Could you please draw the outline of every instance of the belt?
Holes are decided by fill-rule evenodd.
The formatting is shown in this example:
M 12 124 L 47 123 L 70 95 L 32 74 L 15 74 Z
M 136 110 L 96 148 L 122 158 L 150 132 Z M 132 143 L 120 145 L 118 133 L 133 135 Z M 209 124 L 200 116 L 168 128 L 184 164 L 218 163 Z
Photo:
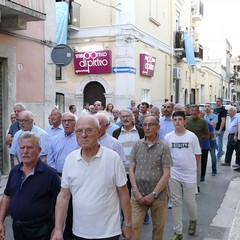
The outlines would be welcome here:
M 235 133 L 231 133 L 231 134 L 229 132 L 229 136 L 230 135 L 235 135 Z
M 21 220 L 12 220 L 13 222 L 13 224 L 18 225 L 27 225 L 36 224 L 47 220 L 51 220 L 52 219 L 52 215 L 50 214 L 44 216 L 37 218 L 36 218 L 32 220 L 27 221 Z

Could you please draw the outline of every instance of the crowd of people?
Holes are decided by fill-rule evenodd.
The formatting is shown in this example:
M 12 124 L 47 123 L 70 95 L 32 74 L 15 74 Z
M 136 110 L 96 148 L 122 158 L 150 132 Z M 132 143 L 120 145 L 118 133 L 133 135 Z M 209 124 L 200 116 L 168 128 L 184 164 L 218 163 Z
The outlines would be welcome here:
M 12 123 L 8 130 L 6 137 L 6 144 L 9 148 L 12 168 L 0 205 L 0 240 L 5 238 L 5 230 L 4 221 L 8 213 L 11 217 L 14 239 L 19 240 L 88 240 L 86 239 L 117 240 L 122 235 L 125 240 L 141 240 L 142 224 L 148 224 L 152 219 L 152 240 L 162 240 L 168 207 L 172 209 L 173 236 L 172 240 L 183 240 L 183 205 L 185 201 L 189 217 L 188 235 L 194 235 L 197 227 L 197 211 L 196 194 L 200 194 L 200 185 L 205 179 L 209 151 L 211 159 L 211 173 L 213 177 L 217 174 L 217 163 L 226 154 L 221 166 L 231 166 L 232 154 L 236 151 L 236 159 L 233 165 L 236 171 L 240 172 L 240 121 L 235 106 L 230 106 L 227 111 L 222 105 L 222 98 L 216 98 L 217 109 L 213 109 L 210 103 L 205 103 L 204 110 L 200 111 L 199 106 L 187 104 L 183 106 L 167 101 L 159 108 L 144 101 L 137 105 L 135 100 L 131 100 L 130 105 L 124 109 L 115 108 L 111 102 L 104 108 L 100 100 L 91 105 L 84 103 L 83 108 L 78 117 L 76 105 L 69 105 L 69 112 L 62 113 L 54 107 L 49 116 L 49 127 L 44 130 L 37 126 L 34 121 L 34 114 L 21 103 L 16 103 L 10 117 Z M 223 137 L 226 130 L 228 134 L 226 153 L 223 149 Z

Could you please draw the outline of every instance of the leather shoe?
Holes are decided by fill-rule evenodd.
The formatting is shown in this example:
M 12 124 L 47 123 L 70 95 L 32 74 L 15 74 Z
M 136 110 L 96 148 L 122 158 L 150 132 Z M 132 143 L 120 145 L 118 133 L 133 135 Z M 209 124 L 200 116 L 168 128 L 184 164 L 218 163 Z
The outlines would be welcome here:
M 222 166 L 230 166 L 230 163 L 229 163 L 223 162 L 225 163 L 221 163 Z
M 240 167 L 235 169 L 233 170 L 235 171 L 240 172 Z

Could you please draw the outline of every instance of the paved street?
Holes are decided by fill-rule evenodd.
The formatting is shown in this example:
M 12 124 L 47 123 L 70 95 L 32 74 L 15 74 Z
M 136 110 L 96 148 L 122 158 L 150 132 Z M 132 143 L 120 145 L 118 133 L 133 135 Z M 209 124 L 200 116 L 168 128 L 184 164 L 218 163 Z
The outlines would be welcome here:
M 234 240 L 240 240 L 240 233 L 233 231 L 240 231 L 238 223 L 236 228 L 231 229 L 232 226 L 234 226 L 233 222 L 237 206 L 240 199 L 240 173 L 233 171 L 233 167 L 222 167 L 218 162 L 218 173 L 215 177 L 211 176 L 211 162 L 209 157 L 205 183 L 201 182 L 200 188 L 201 192 L 197 195 L 198 213 L 198 227 L 195 236 L 187 236 L 188 220 L 186 209 L 184 212 L 184 240 Z M 166 225 L 165 229 L 164 240 L 170 239 L 173 234 L 171 216 L 171 210 L 168 210 Z M 143 235 L 141 240 L 151 240 L 151 224 L 143 226 Z M 11 222 L 8 216 L 6 220 L 7 232 L 6 240 L 12 240 Z M 3 176 L 3 185 L 4 185 L 7 177 Z M 230 229 L 232 230 L 231 239 L 229 236 Z M 4 191 L 2 187 L 0 191 Z M 226 133 L 225 135 L 225 142 L 226 140 Z M 236 163 L 233 160 L 232 163 Z

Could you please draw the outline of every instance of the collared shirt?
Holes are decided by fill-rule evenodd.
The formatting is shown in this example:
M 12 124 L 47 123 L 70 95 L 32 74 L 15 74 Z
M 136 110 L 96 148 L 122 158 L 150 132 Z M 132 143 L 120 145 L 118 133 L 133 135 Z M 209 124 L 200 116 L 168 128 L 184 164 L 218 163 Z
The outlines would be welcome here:
M 77 236 L 88 239 L 104 239 L 121 234 L 120 217 L 121 214 L 120 209 L 119 197 L 117 188 L 125 185 L 127 181 L 126 175 L 122 161 L 117 153 L 112 150 L 102 146 L 100 146 L 99 150 L 95 156 L 89 161 L 85 161 L 81 155 L 81 151 L 79 150 L 74 151 L 67 156 L 63 170 L 61 187 L 70 189 L 73 199 L 73 233 Z
M 12 123 L 8 131 L 8 135 L 9 133 L 12 137 L 16 134 L 15 133 L 21 129 L 19 125 L 18 121 L 16 121 Z
M 56 169 L 58 173 L 62 173 L 63 166 L 66 158 L 69 153 L 80 148 L 80 147 L 77 142 L 75 132 L 69 135 L 66 135 L 65 132 L 61 132 L 60 134 L 52 138 L 51 141 L 48 154 L 47 157 L 47 164 Z
M 138 131 L 134 125 L 130 132 L 126 131 L 123 127 L 121 127 L 121 131 L 119 137 L 118 135 L 118 140 L 121 144 L 123 148 L 125 157 L 125 161 L 124 163 L 125 169 L 128 174 L 129 170 L 130 160 L 130 155 L 132 148 L 136 142 L 140 140 L 140 137 Z
M 203 116 L 205 117 L 204 118 L 207 122 L 211 124 L 211 121 L 213 121 L 217 123 L 218 121 L 218 116 L 216 114 L 212 113 L 208 115 Z M 215 136 L 210 140 L 216 140 L 216 134 L 213 135 Z M 216 133 L 215 129 L 214 127 L 214 132 Z
M 234 134 L 238 125 L 238 116 L 236 113 L 233 117 L 229 117 L 228 126 L 228 134 Z
M 46 131 L 49 135 L 51 138 L 56 136 L 61 133 L 64 132 L 64 128 L 63 127 L 61 123 L 56 129 L 54 126 L 49 126 L 46 130 Z
M 48 154 L 48 151 L 50 143 L 50 137 L 48 133 L 39 127 L 38 127 L 35 125 L 32 126 L 31 132 L 35 133 L 40 137 L 41 143 L 40 148 L 41 146 L 41 151 L 39 154 L 40 159 Z M 19 130 L 14 136 L 12 143 L 11 149 L 10 150 L 10 154 L 16 156 L 19 162 L 22 162 L 22 159 L 20 153 L 19 145 L 18 140 L 20 135 L 23 131 L 24 130 Z
M 169 168 L 173 165 L 171 154 L 169 149 L 167 145 L 157 137 L 156 138 L 150 147 L 144 139 L 139 140 L 134 146 L 131 152 L 131 162 L 134 162 L 136 164 L 135 173 L 136 182 L 139 190 L 143 196 L 145 196 L 152 192 L 163 175 L 163 168 Z M 163 201 L 167 196 L 167 188 L 163 189 L 157 198 Z
M 98 142 L 103 146 L 113 150 L 114 151 L 118 153 L 124 163 L 126 161 L 122 145 L 121 144 L 118 140 L 106 133 L 98 139 Z
M 164 141 L 164 138 L 166 135 L 174 130 L 175 130 L 175 128 L 173 124 L 173 121 L 172 116 L 170 119 L 166 119 L 166 117 L 164 116 L 160 118 L 160 128 L 158 132 L 158 135 L 160 139 Z
M 115 130 L 119 128 L 119 126 L 111 122 L 108 127 L 106 131 L 111 137 L 112 135 L 112 134 L 114 131 Z
M 10 198 L 9 210 L 12 218 L 16 221 L 26 221 L 33 220 L 37 218 L 53 214 L 56 198 L 60 190 L 60 179 L 55 170 L 45 164 L 39 159 L 38 162 L 32 174 L 30 174 L 26 178 L 22 170 L 22 163 L 19 164 L 12 169 L 9 175 L 8 181 L 5 189 L 4 194 Z

